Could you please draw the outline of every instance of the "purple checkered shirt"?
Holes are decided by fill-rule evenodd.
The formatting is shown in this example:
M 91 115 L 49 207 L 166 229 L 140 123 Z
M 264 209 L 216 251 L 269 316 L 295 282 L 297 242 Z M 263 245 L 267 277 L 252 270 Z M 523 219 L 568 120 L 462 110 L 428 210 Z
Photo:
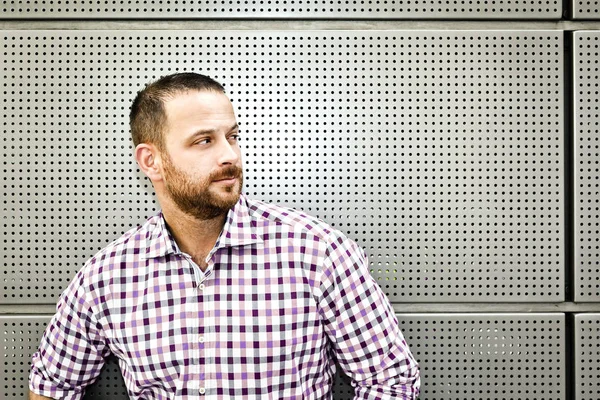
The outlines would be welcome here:
M 81 399 L 85 388 L 98 377 L 107 355 L 117 355 L 129 395 L 133 399 L 220 399 L 233 397 L 247 399 L 330 399 L 336 360 L 352 381 L 358 399 L 415 399 L 419 390 L 418 367 L 400 331 L 391 305 L 369 273 L 365 254 L 354 242 L 321 221 L 296 211 L 252 200 L 242 195 L 237 205 L 229 212 L 223 231 L 207 259 L 208 267 L 204 273 L 187 254 L 181 252 L 169 232 L 161 214 L 150 218 L 143 226 L 132 229 L 93 257 L 75 277 L 59 300 L 56 314 L 45 331 L 38 352 L 34 353 L 29 388 L 39 394 L 60 399 Z

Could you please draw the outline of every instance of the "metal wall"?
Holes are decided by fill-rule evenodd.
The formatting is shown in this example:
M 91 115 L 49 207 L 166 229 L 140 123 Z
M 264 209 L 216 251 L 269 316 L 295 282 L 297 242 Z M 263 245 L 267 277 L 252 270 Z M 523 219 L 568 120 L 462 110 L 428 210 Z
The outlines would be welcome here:
M 133 162 L 127 123 L 129 103 L 144 83 L 170 72 L 191 70 L 205 73 L 224 83 L 236 108 L 243 135 L 246 192 L 253 197 L 302 209 L 333 224 L 366 248 L 373 275 L 394 304 L 402 330 L 422 368 L 422 399 L 591 399 L 600 398 L 600 340 L 599 81 L 600 12 L 592 5 L 546 1 L 409 2 L 383 1 L 96 2 L 4 1 L 0 4 L 1 176 L 2 181 L 0 315 L 2 350 L 0 354 L 0 399 L 26 399 L 29 361 L 59 295 L 76 271 L 99 249 L 157 210 L 151 187 Z M 88 391 L 87 399 L 127 398 L 116 363 L 111 359 L 98 382 Z M 352 399 L 348 380 L 339 376 L 334 395 L 336 399 Z

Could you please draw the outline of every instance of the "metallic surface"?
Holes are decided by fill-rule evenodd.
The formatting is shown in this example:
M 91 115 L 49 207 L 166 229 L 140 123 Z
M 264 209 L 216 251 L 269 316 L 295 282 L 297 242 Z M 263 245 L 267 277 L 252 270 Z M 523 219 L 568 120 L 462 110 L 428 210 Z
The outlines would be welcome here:
M 598 84 L 600 73 L 598 67 L 600 48 L 600 32 L 594 31 L 574 32 L 573 46 L 574 50 L 574 140 L 574 189 L 575 197 L 574 209 L 575 242 L 574 285 L 575 301 L 600 301 L 600 144 L 599 115 L 598 103 L 600 99 Z
M 575 376 L 575 400 L 594 400 L 600 398 L 600 351 L 599 347 L 600 339 L 600 313 L 594 314 L 577 314 L 574 318 L 575 322 L 574 327 L 574 352 L 575 360 L 574 364 Z
M 399 316 L 400 326 L 421 368 L 423 388 L 420 399 L 506 399 L 566 399 L 565 384 L 565 317 L 561 314 L 412 314 Z
M 2 152 L 4 189 L 1 232 L 6 266 L 0 302 L 8 304 L 53 304 L 74 273 L 100 248 L 157 210 L 151 187 L 133 163 L 127 128 L 128 106 L 137 89 L 157 76 L 180 70 L 200 70 L 224 82 L 235 106 L 243 130 L 247 191 L 253 197 L 302 209 L 335 225 L 364 247 L 370 257 L 371 273 L 393 302 L 559 302 L 564 300 L 564 55 L 562 32 L 551 31 L 81 31 L 4 31 L 0 41 L 3 57 L 1 77 L 3 121 Z
M 596 20 L 600 19 L 600 3 L 596 0 L 573 0 L 571 3 L 571 8 L 573 19 L 580 20 Z
M 325 20 L 311 19 L 281 19 L 265 21 L 258 19 L 238 19 L 224 20 L 202 19 L 171 19 L 167 20 L 153 19 L 137 19 L 133 20 L 68 20 L 68 30 L 99 30 L 103 31 L 126 30 L 211 30 L 226 31 L 234 30 L 269 31 L 287 31 L 291 30 L 306 31 L 322 30 L 327 31 L 347 30 L 351 31 L 372 30 L 431 30 L 435 31 L 446 30 L 490 31 L 503 30 L 535 31 L 542 30 L 554 30 L 563 32 L 600 29 L 600 21 L 585 20 L 464 20 L 372 19 L 366 20 L 332 19 Z M 66 30 L 66 21 L 48 19 L 42 20 L 5 19 L 0 21 L 0 30 L 23 30 L 27 31 L 46 30 Z
M 18 316 L 12 317 L 0 316 L 0 341 L 1 345 L 0 352 L 0 393 L 0 399 L 23 400 L 27 399 L 28 387 L 28 379 L 30 368 L 31 357 L 37 350 L 40 339 L 50 318 L 49 316 Z
M 37 18 L 66 19 L 171 19 L 176 18 L 221 19 L 277 19 L 388 19 L 392 18 L 423 19 L 560 19 L 562 15 L 562 2 L 557 0 L 534 1 L 530 0 L 469 1 L 451 2 L 440 0 L 412 1 L 329 1 L 325 0 L 315 1 L 234 1 L 226 2 L 214 0 L 179 2 L 175 0 L 141 2 L 132 0 L 116 2 L 108 0 L 62 2 L 49 2 L 42 0 L 1 0 L 0 11 L 5 18 L 26 19 Z

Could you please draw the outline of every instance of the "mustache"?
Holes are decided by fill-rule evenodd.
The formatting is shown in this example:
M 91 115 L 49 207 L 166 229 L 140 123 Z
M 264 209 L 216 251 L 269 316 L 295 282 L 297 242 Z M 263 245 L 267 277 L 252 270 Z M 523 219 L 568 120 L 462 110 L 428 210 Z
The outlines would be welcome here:
M 242 168 L 234 165 L 230 165 L 221 169 L 210 174 L 210 180 L 215 181 L 230 178 L 240 178 L 243 172 Z

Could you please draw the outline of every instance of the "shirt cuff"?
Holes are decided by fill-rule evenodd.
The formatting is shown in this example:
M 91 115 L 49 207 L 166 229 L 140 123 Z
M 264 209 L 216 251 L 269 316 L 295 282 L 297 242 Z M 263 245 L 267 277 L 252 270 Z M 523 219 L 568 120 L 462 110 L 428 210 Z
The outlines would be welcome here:
M 84 396 L 84 390 L 75 388 L 67 390 L 60 388 L 60 383 L 53 382 L 51 379 L 44 377 L 42 372 L 34 364 L 30 373 L 29 380 L 29 390 L 36 394 L 54 399 L 67 400 L 81 400 Z

